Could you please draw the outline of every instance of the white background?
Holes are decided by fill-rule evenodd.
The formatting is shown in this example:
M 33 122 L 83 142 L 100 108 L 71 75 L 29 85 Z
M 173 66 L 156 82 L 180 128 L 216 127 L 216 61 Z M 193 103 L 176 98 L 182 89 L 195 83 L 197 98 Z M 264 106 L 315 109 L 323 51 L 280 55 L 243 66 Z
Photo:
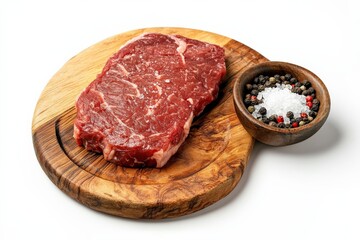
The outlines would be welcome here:
M 360 218 L 359 103 L 360 31 L 359 4 L 355 1 L 278 1 L 228 1 L 224 0 L 210 1 L 161 1 L 155 0 L 145 1 L 37 1 L 1 0 L 0 5 L 0 202 L 0 239 L 215 239 L 235 237 L 248 239 L 360 239 Z M 232 193 L 219 202 L 194 214 L 176 219 L 156 221 L 130 220 L 111 216 L 93 211 L 76 202 L 60 191 L 47 177 L 38 163 L 32 146 L 31 125 L 33 112 L 38 98 L 49 79 L 70 58 L 89 46 L 110 36 L 134 29 L 156 26 L 169 26 L 202 29 L 230 37 L 251 47 L 270 59 L 292 62 L 308 68 L 319 76 L 327 86 L 331 96 L 332 104 L 330 116 L 321 130 L 311 138 L 301 143 L 286 147 L 271 147 L 256 143 L 250 159 L 251 163 L 241 181 Z

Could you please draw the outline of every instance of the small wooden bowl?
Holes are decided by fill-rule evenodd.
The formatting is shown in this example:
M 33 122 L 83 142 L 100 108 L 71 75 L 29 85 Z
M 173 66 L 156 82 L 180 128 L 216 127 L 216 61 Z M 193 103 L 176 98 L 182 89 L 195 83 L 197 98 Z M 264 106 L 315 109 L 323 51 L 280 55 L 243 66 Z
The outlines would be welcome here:
M 263 143 L 274 146 L 284 146 L 300 142 L 308 138 L 317 132 L 322 126 L 328 117 L 330 110 L 330 97 L 327 89 L 323 82 L 315 74 L 304 68 L 293 64 L 282 62 L 269 61 L 254 66 L 245 71 L 235 82 L 233 90 L 234 102 L 235 108 L 237 115 L 244 127 L 254 138 Z M 296 128 L 279 128 L 270 126 L 254 118 L 248 111 L 243 101 L 245 94 L 245 85 L 251 82 L 256 77 L 262 74 L 263 75 L 273 76 L 276 74 L 282 75 L 289 73 L 301 82 L 307 80 L 311 83 L 316 92 L 316 98 L 320 101 L 320 105 L 318 113 L 314 120 L 303 126 Z

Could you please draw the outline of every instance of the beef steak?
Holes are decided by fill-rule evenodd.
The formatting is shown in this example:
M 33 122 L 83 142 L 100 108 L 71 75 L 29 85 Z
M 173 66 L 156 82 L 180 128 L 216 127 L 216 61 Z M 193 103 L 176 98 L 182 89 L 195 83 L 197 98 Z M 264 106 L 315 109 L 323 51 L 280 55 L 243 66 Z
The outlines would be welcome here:
M 224 49 L 219 46 L 177 35 L 167 35 L 155 33 L 149 33 L 136 37 L 128 42 L 108 60 L 102 71 L 92 83 L 81 93 L 76 102 L 77 115 L 74 124 L 74 136 L 79 146 L 83 146 L 88 150 L 103 153 L 105 159 L 123 166 L 134 167 L 162 167 L 178 149 L 188 135 L 191 124 L 193 118 L 201 113 L 207 104 L 216 98 L 219 90 L 219 85 L 226 71 Z

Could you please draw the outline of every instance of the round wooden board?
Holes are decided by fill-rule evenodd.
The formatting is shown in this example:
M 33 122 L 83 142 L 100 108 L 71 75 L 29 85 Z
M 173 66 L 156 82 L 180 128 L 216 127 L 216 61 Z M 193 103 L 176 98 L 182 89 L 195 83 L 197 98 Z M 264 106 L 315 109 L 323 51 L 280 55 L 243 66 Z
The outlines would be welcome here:
M 146 28 L 123 33 L 104 40 L 86 49 L 69 60 L 53 77 L 42 92 L 34 113 L 32 126 L 33 142 L 37 157 L 41 166 L 50 179 L 64 192 L 81 203 L 93 209 L 110 214 L 130 218 L 170 218 L 192 213 L 212 204 L 229 194 L 239 181 L 247 165 L 254 141 L 241 125 L 234 111 L 232 93 L 233 81 L 248 67 L 268 60 L 261 55 L 245 45 L 227 37 L 204 31 L 181 28 Z M 101 155 L 89 152 L 77 146 L 73 138 L 73 122 L 76 113 L 74 105 L 77 96 L 101 71 L 108 58 L 112 55 L 128 40 L 145 32 L 156 32 L 168 34 L 177 34 L 223 46 L 226 54 L 227 76 L 221 88 L 218 99 L 212 104 L 193 122 L 190 133 L 185 142 L 164 168 L 158 169 L 147 168 L 143 169 L 124 168 L 105 161 Z

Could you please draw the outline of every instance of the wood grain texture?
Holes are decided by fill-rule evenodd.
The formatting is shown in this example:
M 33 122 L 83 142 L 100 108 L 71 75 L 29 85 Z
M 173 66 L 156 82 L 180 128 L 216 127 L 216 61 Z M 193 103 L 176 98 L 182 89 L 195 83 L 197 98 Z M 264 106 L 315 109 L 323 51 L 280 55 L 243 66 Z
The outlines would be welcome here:
M 240 123 L 234 110 L 232 92 L 234 81 L 244 70 L 253 65 L 267 60 L 257 52 L 242 44 L 229 38 L 205 31 L 181 28 L 149 28 L 131 31 L 108 38 L 86 49 L 68 61 L 53 77 L 42 92 L 34 113 L 32 128 L 34 146 L 40 165 L 48 176 L 59 189 L 86 206 L 99 211 L 127 218 L 164 218 L 177 217 L 197 211 L 210 205 L 227 195 L 238 183 L 247 165 L 254 141 Z M 77 95 L 92 81 L 101 70 L 108 58 L 113 54 L 128 40 L 145 32 L 156 32 L 168 34 L 176 34 L 220 45 L 225 48 L 227 71 L 226 79 L 221 88 L 218 99 L 213 103 L 193 122 L 189 136 L 179 150 L 170 160 L 165 167 L 158 169 L 147 168 L 143 169 L 124 168 L 105 161 L 101 155 L 87 151 L 77 146 L 73 137 L 73 122 L 76 114 L 74 106 Z

